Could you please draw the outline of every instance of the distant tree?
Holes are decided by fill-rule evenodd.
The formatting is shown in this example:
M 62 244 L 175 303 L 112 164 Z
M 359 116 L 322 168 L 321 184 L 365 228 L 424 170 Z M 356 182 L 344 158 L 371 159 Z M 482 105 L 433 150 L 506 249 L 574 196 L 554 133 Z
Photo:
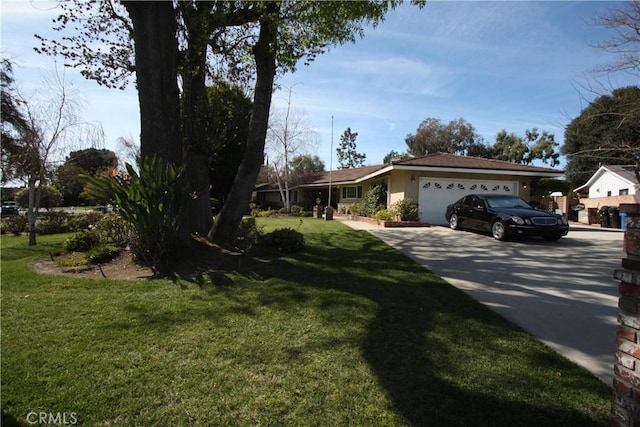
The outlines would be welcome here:
M 353 132 L 348 127 L 341 136 L 341 141 L 336 151 L 338 157 L 339 169 L 345 169 L 363 166 L 366 159 L 366 154 L 356 152 L 356 139 L 359 133 Z
M 407 159 L 411 157 L 408 153 L 400 153 L 396 152 L 398 151 L 392 150 L 384 157 L 383 162 L 385 164 L 391 163 L 392 160 L 397 159 L 403 159 L 403 160 Z
M 536 127 L 531 130 L 526 130 L 524 137 L 502 130 L 496 136 L 496 142 L 493 146 L 489 147 L 489 157 L 500 160 L 523 164 L 530 164 L 537 160 L 539 160 L 546 164 L 549 163 L 551 167 L 559 165 L 559 154 L 556 150 L 558 143 L 556 143 L 554 135 L 545 131 L 540 134 Z
M 462 155 L 477 155 L 486 154 L 486 148 L 483 143 L 482 139 L 476 132 L 473 126 L 461 118 L 452 121 L 447 124 L 443 124 L 439 119 L 431 118 L 426 118 L 419 126 L 415 134 L 408 134 L 405 139 L 408 148 L 407 153 L 413 156 L 421 156 L 438 152 Z
M 3 116 L 3 134 L 8 136 L 7 143 L 3 142 L 3 163 L 11 164 L 14 178 L 26 180 L 29 196 L 29 202 L 27 208 L 27 215 L 29 227 L 29 245 L 36 245 L 36 217 L 40 206 L 41 188 L 46 181 L 47 175 L 52 172 L 54 158 L 74 141 L 92 141 L 100 143 L 103 137 L 101 126 L 82 122 L 77 114 L 80 107 L 79 99 L 65 79 L 64 75 L 55 70 L 43 82 L 43 86 L 38 92 L 39 98 L 34 94 L 29 101 L 10 85 L 11 79 L 3 83 L 3 92 L 11 93 L 19 112 L 19 119 L 8 123 Z
M 607 52 L 617 54 L 617 61 L 596 71 L 605 72 L 625 71 L 640 75 L 640 1 L 635 0 L 618 3 L 619 7 L 606 15 L 602 15 L 596 18 L 594 24 L 606 28 L 615 30 L 608 33 L 613 34 L 609 39 L 595 43 L 594 46 Z
M 291 207 L 290 194 L 289 188 L 292 183 L 292 173 L 293 167 L 292 160 L 295 156 L 303 154 L 317 144 L 317 135 L 307 123 L 303 110 L 296 110 L 291 108 L 291 88 L 289 88 L 286 108 L 279 111 L 273 111 L 269 121 L 269 128 L 267 134 L 266 149 L 276 182 L 286 209 L 289 211 Z
M 86 183 L 80 174 L 93 176 L 100 171 L 110 170 L 118 167 L 118 157 L 113 151 L 105 149 L 89 148 L 81 150 L 72 151 L 65 160 L 64 164 L 58 167 L 55 172 L 54 183 L 63 195 L 63 203 L 68 206 L 81 204 L 81 197 Z
M 597 98 L 565 127 L 564 143 L 560 152 L 567 157 L 566 178 L 571 184 L 575 188 L 583 184 L 593 175 L 600 165 L 607 164 L 623 164 L 636 166 L 636 176 L 640 179 L 640 86 L 629 86 L 613 90 L 610 95 L 604 95 Z
M 292 175 L 297 176 L 309 174 L 314 173 L 325 172 L 325 163 L 316 155 L 312 155 L 304 154 L 293 157 L 290 162 L 292 167 Z
M 40 207 L 43 208 L 48 209 L 60 206 L 63 200 L 62 194 L 55 186 L 47 185 L 40 185 Z M 24 188 L 16 193 L 15 198 L 16 203 L 20 206 L 26 208 L 29 206 L 29 188 Z

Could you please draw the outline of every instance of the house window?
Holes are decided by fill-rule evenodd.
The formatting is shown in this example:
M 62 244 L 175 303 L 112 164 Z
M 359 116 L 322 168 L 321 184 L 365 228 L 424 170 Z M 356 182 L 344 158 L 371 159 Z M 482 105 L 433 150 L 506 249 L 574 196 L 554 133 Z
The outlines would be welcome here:
M 619 191 L 619 195 L 621 196 L 628 195 L 629 193 L 629 189 L 627 188 L 623 189 L 620 189 Z
M 342 187 L 342 199 L 358 199 L 362 198 L 362 186 L 349 186 L 345 187 Z
M 293 203 L 297 203 L 299 200 L 299 194 L 298 190 L 293 190 L 292 193 L 292 201 Z
M 612 194 L 612 192 L 611 191 L 607 191 L 607 197 L 611 196 Z

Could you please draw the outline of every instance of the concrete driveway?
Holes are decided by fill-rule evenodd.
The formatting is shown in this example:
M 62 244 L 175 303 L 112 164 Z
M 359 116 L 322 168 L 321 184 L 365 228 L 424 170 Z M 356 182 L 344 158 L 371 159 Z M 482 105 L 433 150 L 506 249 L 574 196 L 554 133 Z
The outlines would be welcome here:
M 617 322 L 618 281 L 613 278 L 614 269 L 619 268 L 623 255 L 623 233 L 618 230 L 609 230 L 585 226 L 572 225 L 569 235 L 556 242 L 546 242 L 541 239 L 530 239 L 523 241 L 499 242 L 490 236 L 436 226 L 425 228 L 388 228 L 368 227 L 350 223 L 355 228 L 366 228 L 373 234 L 404 253 L 438 275 L 538 338 L 571 360 L 586 368 L 608 384 L 612 384 Z

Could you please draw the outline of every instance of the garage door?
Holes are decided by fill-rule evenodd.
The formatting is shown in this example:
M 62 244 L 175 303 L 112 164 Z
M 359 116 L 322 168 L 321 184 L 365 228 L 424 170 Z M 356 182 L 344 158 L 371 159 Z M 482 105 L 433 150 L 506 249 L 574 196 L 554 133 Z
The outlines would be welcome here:
M 445 214 L 447 205 L 452 203 L 469 193 L 518 194 L 518 182 L 514 181 L 461 180 L 449 178 L 441 178 L 421 177 L 419 181 L 419 211 L 420 219 L 431 224 L 447 224 Z

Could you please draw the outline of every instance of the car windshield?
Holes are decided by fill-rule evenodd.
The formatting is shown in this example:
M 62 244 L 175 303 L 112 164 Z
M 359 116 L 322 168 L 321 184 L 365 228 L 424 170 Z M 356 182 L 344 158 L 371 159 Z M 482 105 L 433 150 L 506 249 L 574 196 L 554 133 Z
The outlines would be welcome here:
M 533 209 L 530 205 L 520 198 L 515 196 L 508 196 L 504 197 L 486 197 L 486 200 L 489 207 L 498 208 L 520 208 Z

